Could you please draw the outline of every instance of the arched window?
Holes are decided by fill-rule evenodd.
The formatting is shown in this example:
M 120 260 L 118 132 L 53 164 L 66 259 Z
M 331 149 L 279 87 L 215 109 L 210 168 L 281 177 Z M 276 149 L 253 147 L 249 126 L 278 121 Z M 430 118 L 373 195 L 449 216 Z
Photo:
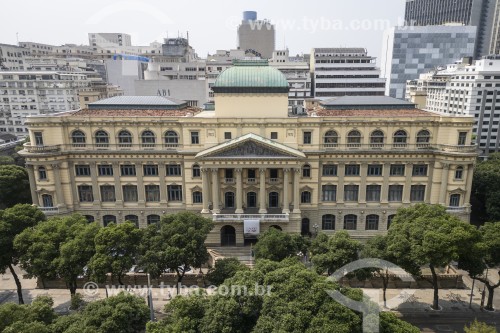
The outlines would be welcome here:
M 335 228 L 335 216 L 331 214 L 327 214 L 322 216 L 322 230 L 334 230 Z
M 199 165 L 195 164 L 194 166 L 193 164 L 192 171 L 192 176 L 193 178 L 197 178 L 201 177 L 201 169 Z
M 326 132 L 324 138 L 324 143 L 326 147 L 336 147 L 338 144 L 338 135 L 336 131 L 332 130 Z
M 225 195 L 224 204 L 225 202 L 225 208 L 234 208 L 235 206 L 235 193 L 233 192 L 226 192 Z
M 141 136 L 142 146 L 145 147 L 154 147 L 155 142 L 156 142 L 155 138 L 155 134 L 151 131 L 144 131 Z
M 407 141 L 407 133 L 403 130 L 397 130 L 399 131 L 395 132 L 393 139 L 394 144 L 398 146 L 402 146 L 406 145 Z
M 139 227 L 139 219 L 137 215 L 126 215 L 125 217 L 125 221 L 129 221 L 133 223 L 136 227 Z
M 368 215 L 366 218 L 366 225 L 365 229 L 368 230 L 378 230 L 379 226 L 379 216 L 377 215 Z
M 347 142 L 348 146 L 353 147 L 358 147 L 361 145 L 361 141 L 362 137 L 360 132 L 356 130 L 353 130 L 349 132 L 347 138 Z
M 152 215 L 148 215 L 147 218 L 147 224 L 149 225 L 154 224 L 158 224 L 160 222 L 161 218 L 159 215 L 154 215 L 154 214 Z
M 247 195 L 247 208 L 256 208 L 257 206 L 257 196 L 256 192 L 248 192 Z
M 193 204 L 199 204 L 203 202 L 202 193 L 201 191 L 196 191 L 192 193 L 193 199 Z
M 278 208 L 279 206 L 279 196 L 278 192 L 270 192 L 269 195 L 269 208 Z
M 450 197 L 450 202 L 449 206 L 452 207 L 460 207 L 460 203 L 461 195 L 459 194 L 452 194 Z
M 462 166 L 458 166 L 455 171 L 455 179 L 459 180 L 463 179 L 463 175 L 464 169 Z
M 346 215 L 344 218 L 344 229 L 347 230 L 356 230 L 357 228 L 357 216 L 355 215 L 349 214 L 351 215 Z
M 104 215 L 103 218 L 103 226 L 105 227 L 109 225 L 111 223 L 116 223 L 116 216 L 112 215 Z
M 42 197 L 42 203 L 43 207 L 47 207 L 48 208 L 53 207 L 53 197 L 51 195 L 47 194 L 43 194 Z
M 311 203 L 311 192 L 309 191 L 302 191 L 301 194 L 301 203 L 307 203 L 307 204 Z
M 118 137 L 118 142 L 120 147 L 130 147 L 132 143 L 132 137 L 131 133 L 125 130 L 123 130 L 119 132 Z
M 420 145 L 425 145 L 430 143 L 430 132 L 426 130 L 422 130 L 417 133 L 417 144 Z
M 387 229 L 389 230 L 390 227 L 394 218 L 397 215 L 389 215 L 387 219 Z
M 39 181 L 40 180 L 45 180 L 47 179 L 47 175 L 46 168 L 42 166 L 38 168 Z
M 85 147 L 86 140 L 86 136 L 85 135 L 82 131 L 78 130 L 74 130 L 72 134 L 72 139 L 73 147 Z
M 174 131 L 167 131 L 164 138 L 166 147 L 177 147 L 179 143 L 179 138 L 178 134 Z
M 302 169 L 302 176 L 308 178 L 312 177 L 311 176 L 311 169 L 310 165 L 306 164 L 305 164 Z
M 370 140 L 371 147 L 376 148 L 382 147 L 384 143 L 384 134 L 382 131 L 378 130 L 375 131 L 371 133 Z
M 100 130 L 95 133 L 95 142 L 98 148 L 99 147 L 108 147 L 109 145 L 109 137 L 107 133 L 107 132 Z

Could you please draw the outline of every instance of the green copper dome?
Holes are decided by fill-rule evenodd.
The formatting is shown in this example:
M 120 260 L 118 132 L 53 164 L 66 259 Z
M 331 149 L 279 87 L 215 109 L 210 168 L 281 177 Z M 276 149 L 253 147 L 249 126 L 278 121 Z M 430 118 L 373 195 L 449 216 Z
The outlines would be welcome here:
M 242 92 L 272 93 L 281 92 L 288 92 L 289 88 L 288 82 L 285 76 L 277 69 L 270 66 L 267 60 L 234 60 L 233 66 L 223 71 L 218 77 L 212 89 L 216 92 L 233 92 L 237 93 Z

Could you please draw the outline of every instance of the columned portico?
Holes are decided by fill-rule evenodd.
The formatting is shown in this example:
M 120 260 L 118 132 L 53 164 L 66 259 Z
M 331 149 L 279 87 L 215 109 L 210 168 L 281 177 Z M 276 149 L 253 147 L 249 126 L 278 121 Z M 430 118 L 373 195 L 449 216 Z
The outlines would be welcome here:
M 260 202 L 259 214 L 265 214 L 267 213 L 266 204 L 266 170 L 265 168 L 261 168 L 260 170 L 259 168 L 260 176 L 260 192 L 259 196 Z
M 283 170 L 283 208 L 282 213 L 286 214 L 290 212 L 289 207 L 289 198 L 288 191 L 289 179 L 289 175 L 290 169 L 286 168 L 284 169 Z
M 236 188 L 237 186 L 236 195 L 236 209 L 235 213 L 237 214 L 241 214 L 244 212 L 243 209 L 243 194 L 242 173 L 242 168 L 238 168 L 235 170 L 236 174 Z
M 38 194 L 36 191 L 37 187 L 36 186 L 36 178 L 35 174 L 34 167 L 33 165 L 28 165 L 26 166 L 29 178 L 31 195 L 33 204 L 37 206 L 40 206 L 39 201 Z
M 201 170 L 202 174 L 202 183 L 203 181 L 202 194 L 203 208 L 201 213 L 203 214 L 210 213 L 209 207 L 209 203 L 210 199 L 209 200 L 210 195 L 209 190 L 209 184 L 210 180 L 209 179 L 210 175 L 210 171 L 206 168 L 202 168 Z
M 219 195 L 220 187 L 218 174 L 218 170 L 219 169 L 216 168 L 212 169 L 212 193 L 213 207 L 212 212 L 216 214 L 220 213 L 219 200 Z
M 294 171 L 294 182 L 293 187 L 294 185 L 293 196 L 294 203 L 293 212 L 295 214 L 300 214 L 301 212 L 300 207 L 299 209 L 300 201 L 300 179 L 301 169 L 299 168 L 295 168 Z

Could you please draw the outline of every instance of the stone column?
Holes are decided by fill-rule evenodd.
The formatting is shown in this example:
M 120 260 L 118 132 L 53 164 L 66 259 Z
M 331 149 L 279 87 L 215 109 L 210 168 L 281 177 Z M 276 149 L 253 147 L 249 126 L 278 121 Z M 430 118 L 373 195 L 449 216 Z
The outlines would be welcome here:
M 294 202 L 294 206 L 293 213 L 299 214 L 301 213 L 300 206 L 300 182 L 301 168 L 295 168 L 294 171 L 294 192 L 293 196 Z
M 360 169 L 360 175 L 361 179 L 359 191 L 359 196 L 358 201 L 361 205 L 366 203 L 366 192 L 367 174 L 368 164 L 366 163 L 362 163 Z
M 412 176 L 413 170 L 413 163 L 408 163 L 407 165 L 406 163 L 405 176 L 406 178 L 403 195 L 403 203 L 407 203 L 406 204 L 410 203 L 411 193 Z
M 201 213 L 209 213 L 209 199 L 210 201 L 209 194 L 209 181 L 210 174 L 208 169 L 204 168 L 201 169 L 202 175 L 202 183 L 203 181 L 202 189 L 202 193 L 203 209 Z
M 383 182 L 381 192 L 381 203 L 386 204 L 388 203 L 388 193 L 389 187 L 390 167 L 390 163 L 385 163 L 383 167 Z
M 212 212 L 216 214 L 220 213 L 219 202 L 219 183 L 218 170 L 219 169 L 216 168 L 212 169 L 212 183 L 213 183 L 212 187 L 213 193 L 212 192 L 213 203 L 213 207 Z
M 90 164 L 93 194 L 93 202 L 94 206 L 96 209 L 100 208 L 100 190 L 98 182 L 98 173 L 97 169 L 96 162 L 91 162 Z
M 339 163 L 338 165 L 337 174 L 338 178 L 337 195 L 337 204 L 343 204 L 344 202 L 344 187 L 345 167 L 345 163 Z
M 165 164 L 164 162 L 160 162 L 158 166 L 159 177 L 160 195 L 160 203 L 163 204 L 167 204 L 167 190 L 165 178 L 166 176 L 166 169 Z M 187 191 L 185 190 L 185 186 L 183 186 L 183 196 Z
M 67 207 L 66 206 L 64 199 L 63 191 L 62 187 L 60 170 L 60 166 L 59 162 L 51 165 L 53 170 L 56 192 L 57 207 L 63 208 Z
M 259 195 L 260 203 L 259 214 L 265 214 L 267 213 L 266 202 L 266 168 L 262 168 L 258 171 L 260 171 L 260 191 Z
M 450 165 L 447 163 L 441 163 L 442 165 L 441 185 L 440 189 L 439 198 L 439 204 L 443 205 L 444 206 L 448 206 L 446 202 L 448 184 L 449 176 L 449 171 Z
M 29 177 L 31 195 L 33 204 L 40 207 L 38 194 L 36 191 L 37 188 L 35 171 L 33 165 L 26 165 L 27 170 Z
M 135 163 L 136 170 L 137 184 L 138 204 L 144 206 L 145 204 L 145 190 L 143 176 L 143 167 L 142 163 L 137 162 L 139 163 Z
M 473 164 L 469 164 L 467 167 L 467 171 L 466 188 L 466 192 L 464 200 L 464 206 L 470 204 L 471 191 L 472 187 L 473 176 L 474 170 L 474 166 Z
M 70 184 L 72 190 L 73 204 L 73 208 L 75 209 L 79 208 L 80 202 L 79 194 L 78 193 L 78 189 L 75 180 L 76 179 L 75 164 L 74 162 L 68 162 L 68 170 L 69 174 Z
M 243 214 L 243 193 L 242 174 L 242 170 L 241 168 L 237 168 L 236 170 L 235 168 L 236 178 L 236 209 L 235 213 L 238 214 Z
M 123 207 L 123 194 L 121 186 L 120 175 L 120 166 L 118 162 L 114 162 L 112 163 L 113 167 L 113 172 L 115 187 L 115 195 L 117 209 Z
M 283 176 L 284 181 L 283 186 L 283 208 L 282 213 L 285 214 L 290 213 L 289 206 L 289 192 L 288 188 L 289 184 L 289 175 L 290 169 L 283 169 L 283 173 L 284 177 Z

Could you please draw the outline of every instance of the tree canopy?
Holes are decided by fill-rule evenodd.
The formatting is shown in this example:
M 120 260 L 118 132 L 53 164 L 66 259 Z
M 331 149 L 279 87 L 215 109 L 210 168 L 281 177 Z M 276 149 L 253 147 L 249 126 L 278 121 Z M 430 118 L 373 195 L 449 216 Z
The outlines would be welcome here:
M 19 204 L 32 203 L 28 174 L 25 168 L 14 165 L 0 165 L 0 209 L 4 209 Z
M 248 269 L 248 267 L 243 264 L 236 258 L 225 258 L 216 261 L 214 267 L 210 268 L 208 273 L 206 277 L 210 282 L 212 284 L 217 286 L 222 284 L 225 280 L 234 276 L 238 271 Z
M 474 171 L 474 174 L 472 188 L 471 203 L 474 208 L 472 212 L 472 219 L 475 224 L 481 225 L 489 221 L 500 221 L 500 209 L 498 203 L 500 199 L 500 153 L 493 153 L 495 154 L 490 154 L 488 160 L 478 162 Z
M 259 240 L 254 248 L 255 256 L 258 259 L 267 259 L 275 261 L 280 261 L 290 257 L 296 257 L 299 252 L 307 248 L 307 242 L 300 236 L 291 235 L 283 232 L 275 228 L 271 228 L 260 235 Z
M 361 250 L 362 246 L 360 242 L 352 239 L 347 231 L 338 231 L 331 237 L 321 232 L 314 240 L 311 246 L 312 262 L 319 274 L 326 272 L 330 275 L 343 266 L 359 259 L 359 251 Z

